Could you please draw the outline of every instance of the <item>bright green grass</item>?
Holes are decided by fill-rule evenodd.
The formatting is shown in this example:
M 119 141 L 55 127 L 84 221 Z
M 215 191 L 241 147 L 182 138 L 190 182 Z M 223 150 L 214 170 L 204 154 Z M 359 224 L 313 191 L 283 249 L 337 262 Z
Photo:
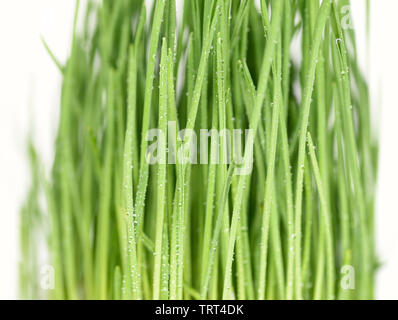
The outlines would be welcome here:
M 37 155 L 31 145 L 33 185 L 21 217 L 21 235 L 22 259 L 20 271 L 21 297 L 26 298 L 76 299 L 372 299 L 374 291 L 374 274 L 377 263 L 374 250 L 374 190 L 377 173 L 377 143 L 372 134 L 368 88 L 357 62 L 354 30 L 342 28 L 342 8 L 349 4 L 349 0 L 260 0 L 258 8 L 253 0 L 184 0 L 181 22 L 177 19 L 176 0 L 156 0 L 149 16 L 143 0 L 104 0 L 99 2 L 89 2 L 85 11 L 77 4 L 71 54 L 64 66 L 59 62 L 43 40 L 45 47 L 63 75 L 59 128 L 52 171 L 42 170 Z M 210 137 L 208 164 L 149 164 L 147 159 L 151 149 L 145 137 L 149 129 L 158 128 L 167 134 L 169 121 L 176 122 L 176 130 L 193 129 L 199 134 L 199 129 L 252 129 L 256 134 L 254 144 L 246 143 L 242 157 L 248 161 L 254 153 L 253 171 L 248 175 L 236 175 L 237 164 L 226 164 L 223 151 L 227 143 L 226 136 Z M 54 290 L 43 290 L 38 238 L 45 233 L 50 264 L 54 269 Z M 187 134 L 183 139 L 167 139 L 168 149 L 157 153 L 157 158 L 168 159 L 173 146 L 184 147 L 191 141 Z M 354 268 L 355 289 L 346 289 L 347 266 Z M 301 43 L 301 54 L 291 51 L 293 41 Z M 43 210 L 40 199 L 43 192 L 47 200 Z M 221 162 L 214 163 L 218 150 Z

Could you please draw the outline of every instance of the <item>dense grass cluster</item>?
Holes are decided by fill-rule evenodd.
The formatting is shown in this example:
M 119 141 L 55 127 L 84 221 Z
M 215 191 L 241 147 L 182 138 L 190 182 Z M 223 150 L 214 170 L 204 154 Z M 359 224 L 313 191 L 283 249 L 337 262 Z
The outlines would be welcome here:
M 373 297 L 375 258 L 373 232 L 374 222 L 373 211 L 377 145 L 372 135 L 367 84 L 358 66 L 354 30 L 343 26 L 349 0 L 190 0 L 184 1 L 181 19 L 177 19 L 176 0 L 155 0 L 152 8 L 146 8 L 143 0 L 104 0 L 99 3 L 89 1 L 85 12 L 77 6 L 75 24 L 71 53 L 65 66 L 50 53 L 63 75 L 60 116 L 54 163 L 50 174 L 42 169 L 32 147 L 34 185 L 22 214 L 22 233 L 21 294 L 26 298 L 81 299 L 369 299 Z M 146 134 L 152 127 L 168 132 L 168 121 L 175 121 L 179 129 L 252 129 L 256 134 L 254 145 L 246 143 L 243 156 L 247 161 L 254 152 L 254 169 L 247 175 L 235 175 L 236 164 L 227 162 L 200 164 L 149 164 Z M 40 267 L 38 235 L 47 234 L 47 246 L 55 280 L 54 290 L 43 291 L 40 287 Z M 226 135 L 210 139 L 210 159 L 227 145 Z M 171 142 L 182 148 L 192 142 L 186 136 Z M 40 204 L 41 191 L 46 197 L 45 211 Z M 166 158 L 169 146 L 157 156 Z

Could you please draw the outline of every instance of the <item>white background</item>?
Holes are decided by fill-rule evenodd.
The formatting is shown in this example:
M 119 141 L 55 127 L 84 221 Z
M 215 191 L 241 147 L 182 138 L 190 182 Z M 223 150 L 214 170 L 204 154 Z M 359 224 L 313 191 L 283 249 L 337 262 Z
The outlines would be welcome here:
M 60 60 L 64 62 L 67 56 L 72 27 L 74 0 L 0 0 L 0 7 L 0 299 L 17 299 L 18 253 L 18 212 L 25 195 L 29 180 L 29 173 L 26 156 L 26 140 L 31 131 L 45 163 L 51 163 L 52 147 L 57 125 L 58 105 L 60 86 L 60 75 L 41 44 L 40 37 L 42 35 Z M 377 244 L 379 257 L 383 265 L 378 274 L 377 283 L 377 299 L 398 299 L 398 154 L 397 150 L 398 130 L 398 41 L 396 34 L 398 27 L 398 0 L 372 0 L 371 25 L 371 49 L 369 59 L 367 59 L 364 33 L 365 35 L 365 0 L 351 0 L 356 30 L 358 35 L 360 60 L 364 70 L 368 70 L 372 94 L 374 120 L 380 136 L 380 165 L 377 206 Z

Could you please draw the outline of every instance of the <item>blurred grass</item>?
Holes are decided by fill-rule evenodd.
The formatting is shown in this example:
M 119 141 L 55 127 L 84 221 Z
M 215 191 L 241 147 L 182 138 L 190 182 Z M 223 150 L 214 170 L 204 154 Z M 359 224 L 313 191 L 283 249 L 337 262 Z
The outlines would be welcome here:
M 32 187 L 21 213 L 21 241 L 20 290 L 22 298 L 80 299 L 373 299 L 375 260 L 374 243 L 374 189 L 377 172 L 377 141 L 372 137 L 368 86 L 358 65 L 354 29 L 342 29 L 341 22 L 349 0 L 327 1 L 281 0 L 261 1 L 258 9 L 252 0 L 184 0 L 181 22 L 177 17 L 175 0 L 156 0 L 147 17 L 144 0 L 104 0 L 99 2 L 90 1 L 84 10 L 77 5 L 71 53 L 65 65 L 61 64 L 44 41 L 44 45 L 63 75 L 60 116 L 55 158 L 51 171 L 42 168 L 33 146 L 29 146 L 32 169 Z M 254 153 L 253 171 L 248 175 L 235 175 L 236 164 L 225 161 L 237 149 L 225 154 L 226 136 L 210 135 L 210 154 L 207 164 L 149 164 L 147 158 L 152 149 L 145 137 L 150 128 L 159 128 L 173 137 L 167 141 L 169 151 L 156 156 L 170 159 L 173 146 L 186 147 L 191 141 L 188 134 L 179 139 L 167 124 L 175 120 L 175 129 L 214 130 L 252 129 L 256 134 L 254 144 L 246 143 L 243 157 L 247 162 Z M 37 234 L 48 234 L 48 251 L 54 271 L 55 289 L 44 292 L 40 285 L 41 275 Z M 349 290 L 341 285 L 349 278 L 341 271 L 344 266 L 353 266 L 355 287 Z M 301 41 L 301 62 L 292 61 L 291 41 Z M 43 193 L 46 197 L 46 207 L 38 201 Z M 77 24 L 79 14 L 84 16 L 82 24 Z M 221 162 L 214 163 L 219 152 Z

